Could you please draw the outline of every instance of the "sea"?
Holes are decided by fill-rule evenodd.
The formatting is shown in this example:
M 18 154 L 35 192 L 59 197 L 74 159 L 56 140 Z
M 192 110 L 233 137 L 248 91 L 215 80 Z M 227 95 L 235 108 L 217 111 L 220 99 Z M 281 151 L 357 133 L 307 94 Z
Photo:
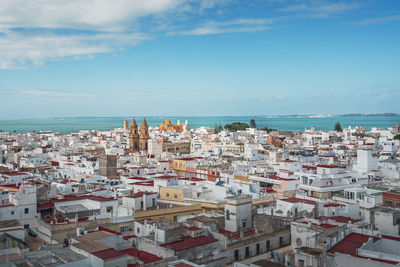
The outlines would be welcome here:
M 202 127 L 213 127 L 217 124 L 225 125 L 234 122 L 244 122 L 249 124 L 250 119 L 254 119 L 258 128 L 266 127 L 283 131 L 303 131 L 312 127 L 316 129 L 325 131 L 334 129 L 335 122 L 339 122 L 343 128 L 361 126 L 369 131 L 373 127 L 380 127 L 385 128 L 392 127 L 400 123 L 400 115 L 398 116 L 316 116 L 286 116 L 282 117 L 278 116 L 252 116 L 194 117 L 161 117 L 151 116 L 145 118 L 149 126 L 159 126 L 166 118 L 176 125 L 179 119 L 182 124 L 187 120 L 191 129 Z M 126 120 L 132 121 L 132 117 L 67 117 L 63 118 L 24 119 L 4 119 L 0 120 L 0 130 L 7 132 L 14 132 L 18 133 L 25 132 L 51 131 L 61 133 L 67 133 L 76 132 L 82 130 L 109 130 L 123 127 L 123 121 Z M 135 117 L 139 127 L 144 117 Z

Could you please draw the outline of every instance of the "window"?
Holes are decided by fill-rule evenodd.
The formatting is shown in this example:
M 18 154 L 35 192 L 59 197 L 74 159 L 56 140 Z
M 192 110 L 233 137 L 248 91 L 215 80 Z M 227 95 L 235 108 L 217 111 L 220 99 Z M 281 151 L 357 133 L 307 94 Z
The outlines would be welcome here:
M 14 215 L 14 211 L 11 211 L 11 215 Z
M 400 208 L 400 202 L 398 201 L 396 201 L 396 208 Z
M 279 240 L 280 247 L 284 246 L 283 245 L 283 237 L 280 237 Z
M 174 222 L 178 221 L 177 220 L 177 216 L 174 216 Z
M 24 213 L 27 214 L 29 213 L 29 208 L 25 208 Z
M 174 197 L 176 200 L 177 198 L 177 194 L 175 192 Z
M 237 261 L 239 260 L 239 250 L 235 250 L 234 253 L 234 260 Z
M 128 226 L 121 226 L 120 228 L 120 232 L 128 232 L 129 229 Z
M 228 209 L 226 212 L 226 219 L 229 220 L 230 220 L 230 212 Z
M 155 206 L 156 204 L 156 199 L 154 197 L 152 200 L 152 206 Z
M 108 206 L 106 209 L 107 212 L 109 213 L 113 212 L 113 207 L 112 206 Z
M 259 254 L 260 252 L 260 244 L 256 244 L 256 254 Z
M 168 193 L 166 193 L 166 197 L 170 197 L 170 194 Z
M 390 200 L 386 200 L 385 202 L 385 206 L 388 207 L 393 207 L 393 202 Z
M 246 228 L 246 222 L 244 220 L 242 223 L 242 228 Z
M 141 228 L 137 227 L 137 233 L 140 233 L 140 229 Z
M 266 242 L 266 250 L 269 251 L 271 250 L 270 244 L 270 240 L 269 240 L 267 241 Z
M 248 245 L 245 249 L 245 256 L 248 257 L 250 256 L 250 251 Z
M 143 210 L 144 206 L 144 205 L 143 201 L 140 202 L 140 206 L 141 208 L 139 209 Z

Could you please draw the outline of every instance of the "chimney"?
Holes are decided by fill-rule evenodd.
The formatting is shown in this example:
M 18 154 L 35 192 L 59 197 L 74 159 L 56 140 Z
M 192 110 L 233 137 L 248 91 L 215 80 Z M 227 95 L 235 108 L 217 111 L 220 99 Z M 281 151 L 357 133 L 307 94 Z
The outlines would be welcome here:
M 143 195 L 142 199 L 143 197 L 143 210 L 147 210 L 147 206 L 146 208 L 147 205 L 145 204 L 147 203 L 146 198 L 146 194 L 144 191 Z

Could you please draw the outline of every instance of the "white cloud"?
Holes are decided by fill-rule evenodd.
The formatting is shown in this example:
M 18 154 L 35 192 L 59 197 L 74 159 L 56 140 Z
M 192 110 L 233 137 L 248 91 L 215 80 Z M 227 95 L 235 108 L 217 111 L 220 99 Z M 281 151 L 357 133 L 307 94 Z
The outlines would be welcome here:
M 190 30 L 170 33 L 170 35 L 201 35 L 218 34 L 229 33 L 250 32 L 263 31 L 269 29 L 269 27 L 267 26 L 244 27 L 222 27 L 224 28 L 209 26 L 204 26 L 202 27 L 201 27 Z
M 343 1 L 336 2 L 320 1 L 306 1 L 302 3 L 290 5 L 284 8 L 280 9 L 280 11 L 293 13 L 300 14 L 300 16 L 309 17 L 326 17 L 334 15 L 338 13 L 355 9 L 361 7 L 360 3 L 355 2 Z
M 200 26 L 193 29 L 169 33 L 169 35 L 200 35 L 217 34 L 228 33 L 249 32 L 253 32 L 264 31 L 270 29 L 269 25 L 282 18 L 240 18 L 236 19 L 227 21 L 208 21 L 204 23 Z
M 183 0 L 84 0 L 42 0 L 38 1 L 28 0 L 0 0 L 0 28 L 28 27 L 31 28 L 68 28 L 74 29 L 119 31 L 130 27 L 132 21 L 141 17 L 151 15 L 156 15 L 170 10 L 183 3 Z
M 0 39 L 0 69 L 21 68 L 29 66 L 32 64 L 38 66 L 49 60 L 56 60 L 73 57 L 73 58 L 89 56 L 100 53 L 105 53 L 120 49 L 126 46 L 134 45 L 148 38 L 146 35 L 134 33 L 100 33 L 88 35 L 86 34 L 65 35 L 49 34 L 25 34 L 12 31 L 7 31 Z
M 141 23 L 141 18 L 147 17 L 153 21 L 151 25 L 156 28 L 168 15 L 195 12 L 200 12 L 224 3 L 229 0 L 111 0 L 0 0 L 0 69 L 21 68 L 28 67 L 32 65 L 42 65 L 47 61 L 71 58 L 91 57 L 96 54 L 117 51 L 126 47 L 135 45 L 142 41 L 151 38 L 148 34 L 141 33 L 141 25 L 147 25 Z M 152 32 L 150 28 L 145 28 L 146 32 Z
M 248 32 L 258 32 L 270 29 L 274 23 L 298 17 L 298 14 L 268 18 L 241 18 L 224 21 L 206 21 L 190 28 L 182 29 L 177 28 L 176 21 L 181 21 L 187 19 L 187 14 L 201 15 L 204 11 L 213 9 L 218 14 L 233 0 L 0 0 L 0 69 L 21 68 L 41 65 L 48 61 L 75 58 L 89 57 L 101 53 L 108 53 L 130 47 L 150 38 L 150 34 L 164 33 L 169 31 L 168 35 L 199 35 Z M 322 0 L 320 1 L 307 1 L 302 4 L 287 7 L 281 11 L 305 13 L 320 16 L 354 8 L 356 4 L 341 2 L 330 3 Z
M 274 97 L 279 100 L 281 100 L 285 97 L 279 95 L 279 96 Z
M 369 18 L 357 21 L 358 22 L 354 22 L 354 24 L 364 25 L 379 24 L 381 24 L 390 21 L 400 20 L 400 15 L 393 15 L 395 16 L 379 17 L 373 18 Z

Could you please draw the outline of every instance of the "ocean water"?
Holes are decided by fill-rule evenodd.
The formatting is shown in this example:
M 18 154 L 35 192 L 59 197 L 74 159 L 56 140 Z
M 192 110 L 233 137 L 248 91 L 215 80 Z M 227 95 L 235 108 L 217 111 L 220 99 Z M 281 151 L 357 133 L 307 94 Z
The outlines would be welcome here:
M 176 124 L 179 119 L 182 124 L 187 119 L 191 128 L 198 128 L 203 126 L 210 127 L 214 127 L 217 122 L 223 125 L 234 122 L 242 122 L 249 123 L 250 119 L 255 119 L 258 128 L 267 127 L 279 130 L 288 131 L 295 131 L 299 130 L 304 131 L 305 128 L 309 129 L 314 126 L 316 130 L 328 130 L 333 129 L 336 122 L 340 122 L 343 128 L 350 126 L 361 126 L 369 130 L 373 127 L 381 127 L 386 128 L 394 126 L 400 123 L 400 116 L 391 116 L 371 117 L 367 116 L 337 117 L 267 117 L 256 116 L 252 117 L 247 116 L 239 117 L 183 117 L 145 117 L 149 126 L 159 126 L 164 120 L 169 119 L 172 123 Z M 0 120 L 0 130 L 11 132 L 16 132 L 51 131 L 63 133 L 68 133 L 86 129 L 89 130 L 95 129 L 102 130 L 108 130 L 124 126 L 122 121 L 127 120 L 131 121 L 132 118 L 124 117 L 75 117 L 73 118 L 28 119 Z M 139 127 L 144 117 L 135 117 Z

